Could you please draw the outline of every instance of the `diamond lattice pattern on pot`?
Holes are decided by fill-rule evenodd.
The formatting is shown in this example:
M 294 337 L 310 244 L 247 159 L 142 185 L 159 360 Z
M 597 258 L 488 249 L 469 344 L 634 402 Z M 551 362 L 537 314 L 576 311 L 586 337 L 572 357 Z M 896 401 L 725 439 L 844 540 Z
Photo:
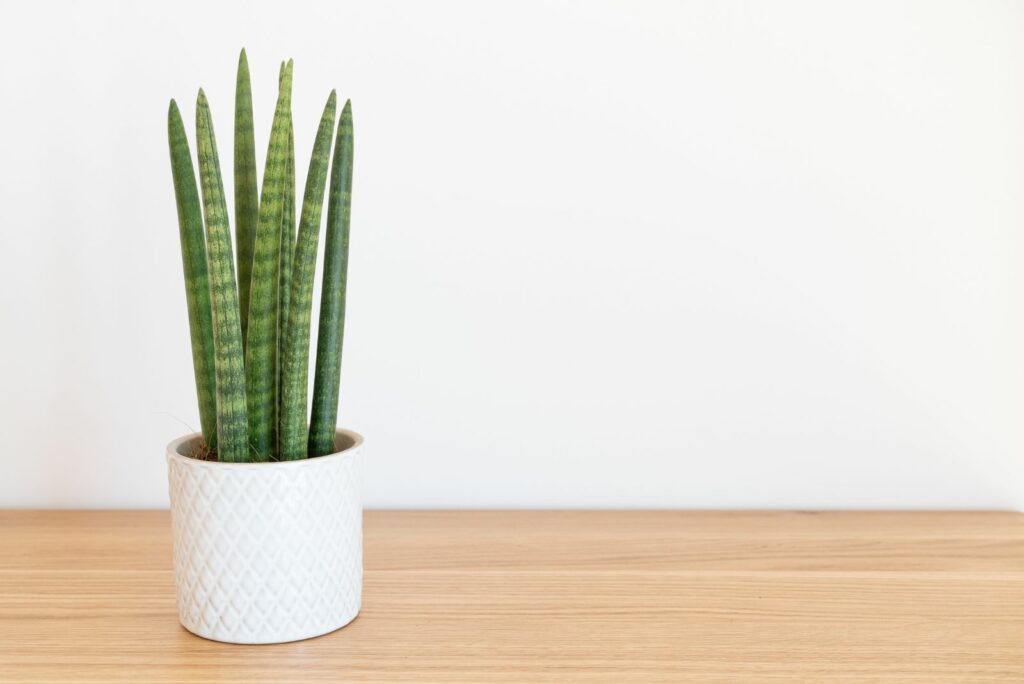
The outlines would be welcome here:
M 362 523 L 354 470 L 355 453 L 279 464 L 227 464 L 203 462 L 174 455 L 168 457 L 174 543 L 175 572 L 181 622 L 189 630 L 208 638 L 244 643 L 262 643 L 300 639 L 336 629 L 351 620 L 360 608 L 362 563 Z

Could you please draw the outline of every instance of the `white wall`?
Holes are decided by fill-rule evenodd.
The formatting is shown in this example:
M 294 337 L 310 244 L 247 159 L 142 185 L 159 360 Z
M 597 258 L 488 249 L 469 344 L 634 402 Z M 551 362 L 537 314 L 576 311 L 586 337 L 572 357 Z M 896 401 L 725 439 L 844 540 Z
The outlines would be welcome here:
M 0 29 L 1 204 L 0 506 L 165 506 L 164 443 L 198 423 L 165 127 L 167 100 L 176 96 L 190 119 L 197 86 L 209 94 L 223 153 L 229 158 L 234 69 L 238 48 L 247 46 L 253 71 L 259 145 L 266 144 L 280 58 L 295 57 L 297 149 L 307 159 L 320 108 L 331 86 L 354 101 L 357 143 L 350 296 L 340 421 L 368 436 L 364 491 L 371 506 L 920 507 L 1024 507 L 1024 244 L 1024 8 L 1014 2 L 375 2 L 319 3 L 215 2 L 10 3 Z

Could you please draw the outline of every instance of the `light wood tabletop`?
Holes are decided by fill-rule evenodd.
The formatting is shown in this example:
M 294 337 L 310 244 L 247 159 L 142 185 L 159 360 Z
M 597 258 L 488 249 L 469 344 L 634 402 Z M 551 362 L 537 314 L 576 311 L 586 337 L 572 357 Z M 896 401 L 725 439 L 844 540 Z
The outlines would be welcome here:
M 187 633 L 176 620 L 167 511 L 4 511 L 0 513 L 0 682 L 247 682 L 617 682 L 890 682 L 907 683 L 1024 682 L 1024 513 L 896 513 L 536 511 L 370 511 L 365 515 L 365 606 L 356 621 L 340 631 L 308 641 L 272 646 L 235 646 L 207 641 Z

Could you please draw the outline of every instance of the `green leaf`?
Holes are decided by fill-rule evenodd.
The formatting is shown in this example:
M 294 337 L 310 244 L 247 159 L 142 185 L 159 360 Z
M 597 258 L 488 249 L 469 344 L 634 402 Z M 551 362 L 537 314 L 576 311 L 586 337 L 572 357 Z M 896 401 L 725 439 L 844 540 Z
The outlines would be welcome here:
M 288 307 L 290 297 L 292 262 L 296 239 L 295 230 L 295 191 L 294 134 L 290 109 L 288 115 L 288 140 L 287 169 L 285 185 L 284 208 L 282 219 L 280 261 L 280 276 L 278 292 L 279 300 L 279 325 L 278 330 L 279 350 L 286 339 L 285 331 L 287 326 Z M 280 351 L 278 357 L 277 403 L 275 421 L 275 427 L 279 434 L 280 418 L 282 414 L 283 396 L 281 385 L 283 376 Z M 275 454 L 280 455 L 280 438 L 278 433 L 275 440 L 277 447 Z M 281 81 L 286 65 L 282 61 L 281 70 Z M 290 59 L 287 66 L 291 67 L 292 63 Z
M 334 453 L 344 329 L 353 159 L 353 130 L 351 102 L 347 101 L 341 114 L 335 144 L 331 173 L 322 288 L 312 409 L 309 434 L 309 453 L 312 457 Z
M 259 207 L 251 85 L 246 53 L 242 48 L 239 57 L 236 81 L 234 147 L 234 175 L 235 221 L 238 270 L 239 309 L 243 346 L 246 342 L 249 313 L 253 257 Z
M 200 89 L 197 101 L 197 144 L 204 213 L 206 224 L 207 255 L 213 326 L 218 442 L 218 456 L 221 461 L 244 462 L 249 460 L 245 379 L 239 312 L 228 217 L 217 149 L 209 106 L 204 92 Z
M 253 461 L 268 461 L 276 450 L 275 435 L 275 416 L 277 403 L 279 299 L 278 294 L 282 226 L 288 150 L 288 127 L 291 92 L 291 69 L 285 72 L 276 107 L 262 187 L 252 273 L 251 298 L 245 355 L 246 393 L 249 423 L 249 440 Z
M 307 175 L 298 233 L 292 267 L 292 278 L 285 343 L 282 353 L 283 372 L 282 385 L 283 402 L 280 427 L 281 460 L 292 460 L 306 458 L 308 437 L 307 414 L 308 370 L 311 305 L 317 245 L 335 115 L 336 93 L 332 91 L 324 110 L 319 126 Z
M 212 314 L 201 208 L 191 154 L 181 115 L 176 102 L 171 99 L 168 115 L 168 132 L 171 162 L 177 208 L 195 380 L 203 439 L 209 449 L 214 450 L 217 446 L 216 388 Z
M 281 310 L 285 317 L 282 321 L 282 328 L 285 324 L 289 301 L 292 267 L 296 239 L 295 210 L 296 179 L 295 172 L 294 145 L 294 135 L 292 123 L 289 119 L 288 138 L 288 153 L 284 211 L 282 219 L 282 259 L 280 296 L 281 302 Z

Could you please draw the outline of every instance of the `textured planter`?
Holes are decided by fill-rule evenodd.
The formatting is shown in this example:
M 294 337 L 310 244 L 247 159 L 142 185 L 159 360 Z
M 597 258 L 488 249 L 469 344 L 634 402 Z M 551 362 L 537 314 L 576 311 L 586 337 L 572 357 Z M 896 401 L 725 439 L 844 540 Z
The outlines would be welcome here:
M 251 644 L 277 643 L 310 638 L 339 629 L 353 620 L 360 610 L 362 579 L 362 511 L 357 488 L 355 462 L 364 442 L 358 434 L 340 429 L 336 436 L 337 453 L 305 460 L 261 463 L 222 463 L 197 460 L 188 456 L 199 441 L 196 433 L 176 440 L 167 446 L 177 600 L 180 623 L 193 634 L 217 641 Z

